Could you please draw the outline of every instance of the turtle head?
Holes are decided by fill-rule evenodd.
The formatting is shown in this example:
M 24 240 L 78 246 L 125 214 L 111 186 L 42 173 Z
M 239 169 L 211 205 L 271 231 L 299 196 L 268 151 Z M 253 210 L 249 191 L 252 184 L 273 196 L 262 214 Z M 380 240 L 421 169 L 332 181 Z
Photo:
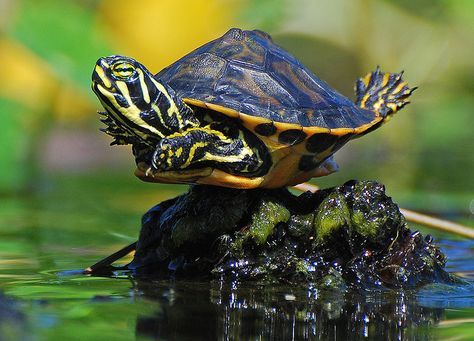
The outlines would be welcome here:
M 174 128 L 167 125 L 167 117 L 179 112 L 167 88 L 154 79 L 153 75 L 141 64 L 132 58 L 116 55 L 108 57 L 100 58 L 95 65 L 92 76 L 92 89 L 98 97 L 106 111 L 103 121 L 109 127 L 104 131 L 115 138 L 114 144 L 127 144 L 144 143 L 150 145 L 154 145 Z

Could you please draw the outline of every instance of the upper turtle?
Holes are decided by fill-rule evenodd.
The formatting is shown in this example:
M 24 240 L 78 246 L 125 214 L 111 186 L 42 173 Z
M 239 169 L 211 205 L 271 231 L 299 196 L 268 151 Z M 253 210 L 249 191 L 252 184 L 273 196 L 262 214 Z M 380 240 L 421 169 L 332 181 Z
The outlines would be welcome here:
M 154 76 L 141 64 L 129 57 L 113 56 L 99 59 L 93 72 L 93 88 L 106 110 L 107 132 L 120 144 L 131 143 L 137 160 L 137 175 L 147 181 L 201 183 L 240 188 L 266 187 L 271 188 L 296 184 L 312 177 L 328 174 L 337 168 L 331 155 L 352 138 L 374 129 L 407 103 L 412 90 L 401 78 L 401 74 L 382 73 L 379 69 L 358 80 L 356 85 L 357 99 L 354 103 L 334 90 L 314 75 L 294 57 L 273 42 L 268 34 L 258 31 L 243 31 L 233 28 L 223 36 L 206 44 L 180 59 Z

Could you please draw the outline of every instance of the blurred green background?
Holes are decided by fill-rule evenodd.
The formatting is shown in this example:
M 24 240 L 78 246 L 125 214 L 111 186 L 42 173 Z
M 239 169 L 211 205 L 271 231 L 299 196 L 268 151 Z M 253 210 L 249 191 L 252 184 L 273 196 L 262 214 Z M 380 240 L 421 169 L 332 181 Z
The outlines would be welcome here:
M 129 55 L 139 60 L 151 70 L 157 72 L 196 47 L 223 34 L 231 27 L 266 30 L 276 42 L 296 56 L 317 75 L 345 95 L 354 98 L 353 87 L 356 78 L 379 66 L 385 71 L 397 72 L 403 70 L 410 85 L 419 87 L 408 106 L 386 126 L 346 146 L 336 156 L 342 170 L 337 174 L 313 181 L 328 187 L 351 179 L 374 179 L 386 184 L 388 192 L 397 200 L 412 207 L 438 211 L 454 209 L 467 213 L 472 218 L 474 199 L 474 1 L 468 0 L 296 0 L 185 0 L 179 1 L 129 0 L 2 0 L 0 4 L 0 188 L 0 193 L 16 193 L 50 186 L 65 178 L 107 179 L 113 188 L 128 185 L 150 195 L 149 203 L 153 203 L 152 191 L 168 189 L 167 185 L 143 184 L 133 178 L 134 163 L 129 147 L 109 147 L 110 138 L 97 130 L 101 125 L 95 112 L 102 108 L 90 90 L 90 74 L 98 57 L 113 54 Z M 147 206 L 136 203 L 144 210 Z

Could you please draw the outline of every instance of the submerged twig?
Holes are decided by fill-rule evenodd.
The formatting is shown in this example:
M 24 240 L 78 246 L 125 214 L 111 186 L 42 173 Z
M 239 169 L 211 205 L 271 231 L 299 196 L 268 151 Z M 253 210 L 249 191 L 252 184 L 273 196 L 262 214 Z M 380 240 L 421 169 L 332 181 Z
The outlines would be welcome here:
M 467 226 L 427 215 L 421 213 L 406 209 L 400 208 L 400 212 L 404 215 L 407 221 L 433 228 L 440 231 L 452 233 L 466 238 L 474 239 L 474 229 Z M 303 192 L 309 191 L 314 193 L 320 189 L 318 186 L 308 183 L 303 183 L 292 187 Z

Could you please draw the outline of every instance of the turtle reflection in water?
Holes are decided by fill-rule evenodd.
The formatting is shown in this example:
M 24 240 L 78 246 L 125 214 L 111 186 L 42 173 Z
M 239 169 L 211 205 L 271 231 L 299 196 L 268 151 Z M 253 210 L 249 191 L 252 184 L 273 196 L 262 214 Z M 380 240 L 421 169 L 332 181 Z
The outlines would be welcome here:
M 137 165 L 136 175 L 143 180 L 154 182 L 212 185 L 221 187 L 198 186 L 186 195 L 160 204 L 145 215 L 135 260 L 130 266 L 136 268 L 150 264 L 150 253 L 154 262 L 166 261 L 167 268 L 182 269 L 184 264 L 203 250 L 207 256 L 211 245 L 231 248 L 223 254 L 246 258 L 245 245 L 263 246 L 280 233 L 285 241 L 296 240 L 291 235 L 291 220 L 305 220 L 297 214 L 328 214 L 313 205 L 312 211 L 296 212 L 289 206 L 302 204 L 282 188 L 303 182 L 311 178 L 329 174 L 338 168 L 331 156 L 348 141 L 378 128 L 407 103 L 412 90 L 402 78 L 402 74 L 383 73 L 378 68 L 356 82 L 356 103 L 341 95 L 315 76 L 293 56 L 275 44 L 265 32 L 232 29 L 223 36 L 200 47 L 155 75 L 134 59 L 122 56 L 113 56 L 99 59 L 93 72 L 92 87 L 105 109 L 103 121 L 107 126 L 105 132 L 114 137 L 113 144 L 131 144 Z M 339 207 L 333 214 L 341 217 L 315 231 L 313 227 L 300 235 L 315 246 L 332 239 L 325 234 L 333 232 L 342 237 L 339 231 L 368 225 L 364 217 Z M 405 228 L 404 222 L 395 224 L 384 242 L 384 249 L 388 250 Z M 370 228 L 360 235 L 366 240 L 379 235 Z M 231 188 L 231 200 L 224 199 L 226 191 L 223 187 Z M 252 262 L 262 258 L 256 254 Z M 321 204 L 325 200 L 312 198 Z M 212 216 L 212 222 L 202 216 Z M 384 229 L 384 224 L 375 227 Z

